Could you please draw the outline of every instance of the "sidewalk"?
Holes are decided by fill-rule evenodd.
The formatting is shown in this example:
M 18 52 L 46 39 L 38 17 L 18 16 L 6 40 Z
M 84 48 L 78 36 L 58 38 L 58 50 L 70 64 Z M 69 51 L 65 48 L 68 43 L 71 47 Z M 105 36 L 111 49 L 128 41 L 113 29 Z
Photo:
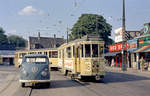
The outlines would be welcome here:
M 131 68 L 127 68 L 127 71 L 122 71 L 121 68 L 117 67 L 112 67 L 106 66 L 106 70 L 107 72 L 111 72 L 124 73 L 129 74 L 140 75 L 148 77 L 150 77 L 150 71 L 143 71 Z

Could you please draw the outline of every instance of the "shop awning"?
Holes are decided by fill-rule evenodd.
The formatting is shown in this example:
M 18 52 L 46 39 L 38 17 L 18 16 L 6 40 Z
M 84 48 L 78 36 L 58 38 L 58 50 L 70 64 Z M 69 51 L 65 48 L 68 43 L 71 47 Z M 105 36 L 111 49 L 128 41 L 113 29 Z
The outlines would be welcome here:
M 116 51 L 118 52 L 109 52 L 104 55 L 104 56 L 108 57 L 106 56 L 117 56 L 115 55 L 121 53 L 121 51 Z
M 150 45 L 146 46 L 144 46 L 140 48 L 139 48 L 134 52 L 136 53 L 145 52 L 149 52 L 150 50 Z

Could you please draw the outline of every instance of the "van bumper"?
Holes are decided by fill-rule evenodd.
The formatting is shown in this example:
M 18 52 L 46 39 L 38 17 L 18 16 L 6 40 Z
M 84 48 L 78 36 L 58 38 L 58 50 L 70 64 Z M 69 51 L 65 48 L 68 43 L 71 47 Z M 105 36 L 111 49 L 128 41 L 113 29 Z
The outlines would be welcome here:
M 19 80 L 19 82 L 24 83 L 39 83 L 50 82 L 50 80 Z

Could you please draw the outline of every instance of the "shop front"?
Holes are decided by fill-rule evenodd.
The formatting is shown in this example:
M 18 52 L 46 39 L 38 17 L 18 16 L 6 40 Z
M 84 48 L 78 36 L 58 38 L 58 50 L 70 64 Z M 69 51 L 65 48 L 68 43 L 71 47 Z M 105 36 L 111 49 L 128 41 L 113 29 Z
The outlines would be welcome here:
M 130 69 L 131 68 L 137 69 L 136 59 L 136 55 L 137 55 L 135 52 L 135 51 L 137 48 L 137 40 L 139 39 L 131 39 L 133 40 L 128 40 L 127 42 L 127 46 L 128 56 L 127 58 L 129 59 L 127 61 Z
M 143 37 L 138 39 L 138 43 L 139 47 L 135 52 L 138 54 L 137 59 L 137 63 L 138 69 L 145 70 L 146 71 L 150 71 L 150 36 L 146 36 L 148 37 Z M 144 63 L 143 64 L 141 63 L 143 59 Z
M 110 66 L 121 67 L 122 66 L 122 54 L 121 54 L 121 51 L 122 51 L 122 43 L 117 43 L 117 44 L 111 45 L 109 46 L 109 52 L 105 54 L 105 58 L 108 60 Z M 126 44 L 126 47 L 125 50 L 127 49 L 127 44 Z M 128 66 L 128 62 L 127 62 L 127 66 Z M 129 54 L 127 53 L 127 55 Z M 127 60 L 128 61 L 128 60 Z

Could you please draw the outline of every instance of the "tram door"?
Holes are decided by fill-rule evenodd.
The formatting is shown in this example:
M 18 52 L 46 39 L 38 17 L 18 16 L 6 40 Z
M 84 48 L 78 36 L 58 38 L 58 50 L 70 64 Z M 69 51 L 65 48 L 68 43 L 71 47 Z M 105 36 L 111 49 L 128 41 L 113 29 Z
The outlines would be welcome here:
M 76 62 L 76 64 L 77 72 L 81 72 L 81 66 L 80 68 L 81 64 L 80 66 L 81 62 L 80 54 L 81 50 L 80 47 L 76 47 L 75 49 L 75 53 L 76 55 L 75 56 L 77 64 Z

